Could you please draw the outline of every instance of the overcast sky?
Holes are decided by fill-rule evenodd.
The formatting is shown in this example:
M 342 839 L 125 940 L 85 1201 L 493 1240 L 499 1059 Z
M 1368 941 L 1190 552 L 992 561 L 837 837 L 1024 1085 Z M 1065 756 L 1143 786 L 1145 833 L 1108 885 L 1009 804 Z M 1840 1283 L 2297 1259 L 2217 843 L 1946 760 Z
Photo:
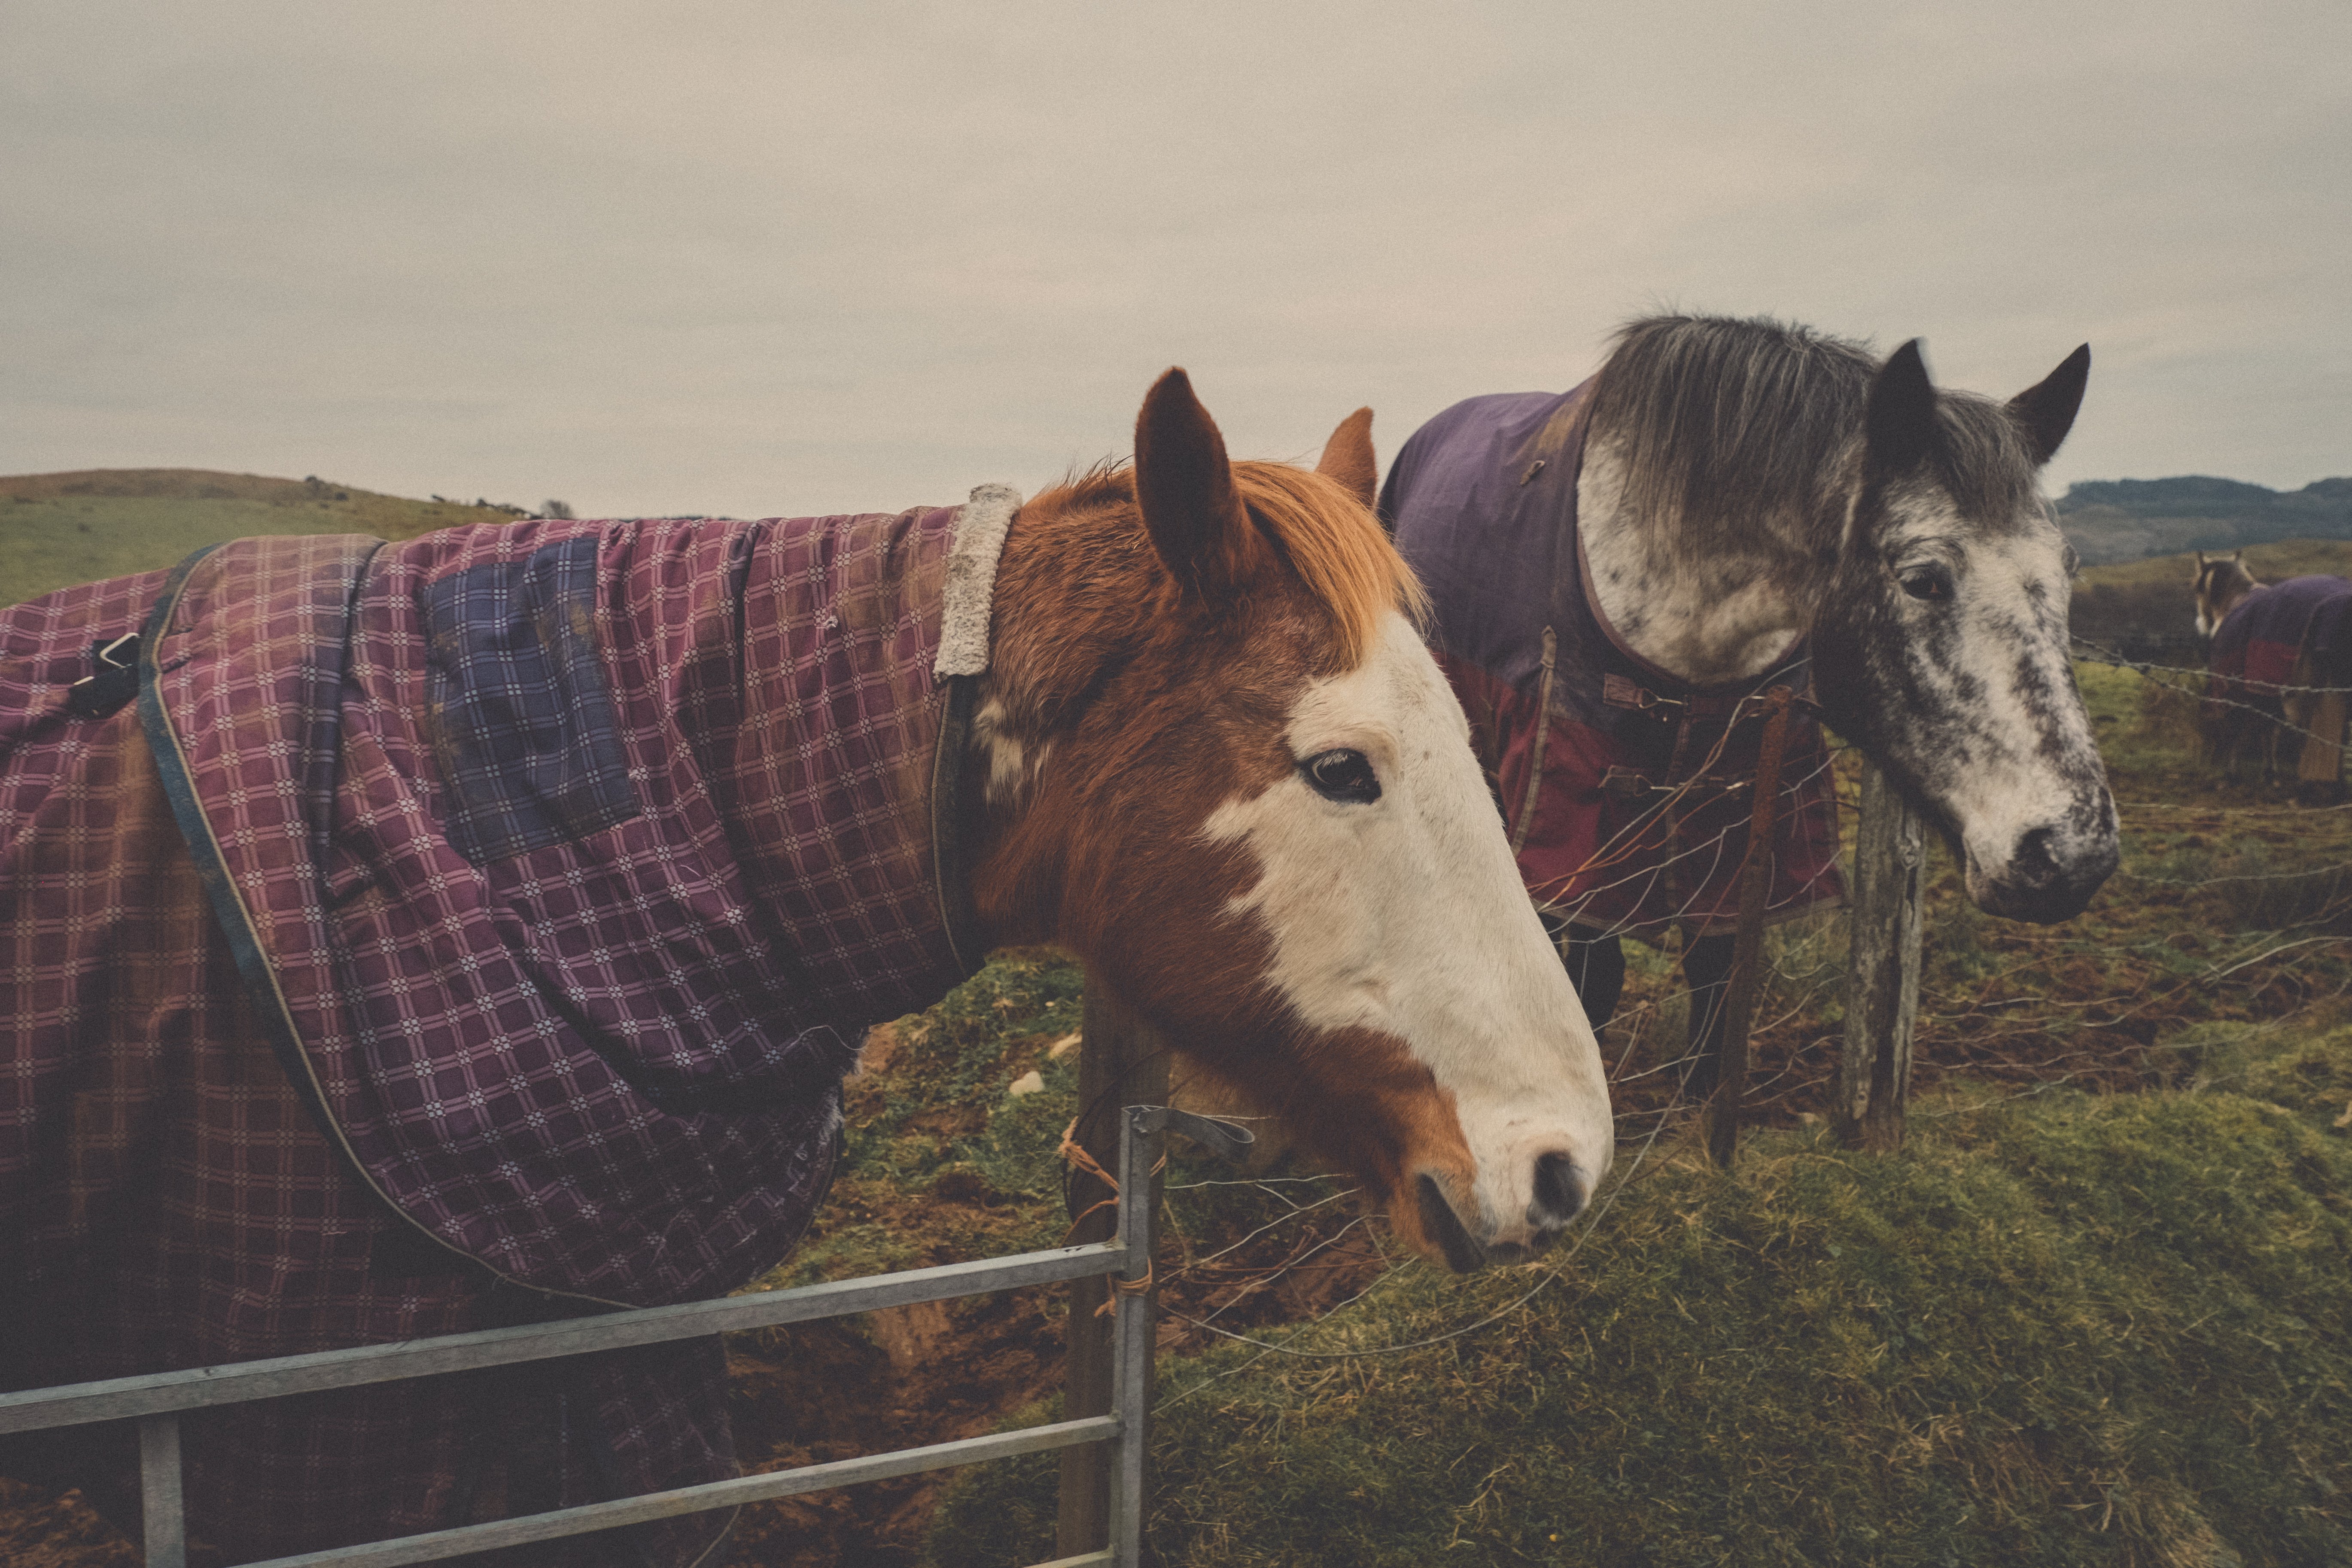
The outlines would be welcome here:
M 401 494 L 570 500 L 583 514 L 898 510 L 999 479 L 1032 492 L 1074 464 L 1124 451 L 1148 381 L 1184 363 L 1238 456 L 1310 456 L 1339 417 L 1370 402 L 1383 458 L 1423 419 L 1463 395 L 1572 384 L 1622 320 L 1654 307 L 1778 315 L 1892 346 L 1920 334 L 1939 382 L 2009 395 L 2088 339 L 2095 360 L 2084 415 L 2050 481 L 2207 472 L 2289 488 L 2352 470 L 2352 4 L 2105 3 L 1314 5 L 12 5 L 0 32 L 0 472 L 178 465 L 327 478 Z

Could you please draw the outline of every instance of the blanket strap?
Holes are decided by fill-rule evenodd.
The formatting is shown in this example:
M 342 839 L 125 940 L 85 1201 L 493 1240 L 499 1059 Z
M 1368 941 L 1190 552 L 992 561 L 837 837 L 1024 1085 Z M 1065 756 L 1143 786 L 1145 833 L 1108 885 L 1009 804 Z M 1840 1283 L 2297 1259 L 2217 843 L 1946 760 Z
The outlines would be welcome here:
M 1557 661 L 1557 640 L 1554 628 L 1548 625 L 1543 629 L 1538 721 L 1533 743 L 1528 779 L 1517 820 L 1511 833 L 1511 848 L 1515 860 L 1523 848 L 1535 819 L 1540 784 L 1547 761 L 1547 740 Z
M 295 1029 L 260 938 L 198 797 L 187 759 L 165 708 L 160 684 L 159 653 L 194 569 L 222 545 L 215 543 L 198 548 L 172 569 L 137 645 L 138 715 L 167 801 L 248 995 L 257 1022 L 291 1086 L 329 1146 L 339 1153 L 364 1186 L 375 1190 L 328 1109 Z
M 188 761 L 163 702 L 158 658 L 192 574 L 221 544 L 215 543 L 194 551 L 173 569 L 137 642 L 138 713 L 164 795 L 251 1004 L 255 1019 L 290 1086 L 326 1143 L 362 1188 L 373 1194 L 403 1224 L 388 1235 L 398 1256 L 450 1267 L 479 1268 L 499 1286 L 538 1301 L 586 1301 L 616 1308 L 626 1304 L 544 1290 L 509 1281 L 488 1265 L 456 1247 L 409 1216 L 369 1174 L 331 1112 L 301 1042 L 261 938 L 199 799 Z M 354 574 L 353 594 L 366 574 L 363 565 Z
M 943 677 L 947 693 L 935 759 L 930 797 L 930 831 L 941 921 L 954 960 L 967 974 L 977 972 L 987 955 L 971 890 L 966 832 L 967 813 L 962 788 L 966 772 L 964 764 L 981 677 L 961 674 Z
M 94 673 L 78 679 L 68 687 L 66 704 L 70 712 L 86 719 L 106 719 L 136 697 L 139 681 L 141 634 L 131 633 L 93 642 L 89 658 Z

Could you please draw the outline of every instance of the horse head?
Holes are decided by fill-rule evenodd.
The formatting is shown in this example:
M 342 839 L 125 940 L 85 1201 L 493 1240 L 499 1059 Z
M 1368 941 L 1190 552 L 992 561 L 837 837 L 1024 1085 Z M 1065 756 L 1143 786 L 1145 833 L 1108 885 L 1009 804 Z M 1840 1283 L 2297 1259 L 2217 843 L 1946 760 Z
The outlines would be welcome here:
M 1457 1269 L 1531 1253 L 1554 1238 L 1586 1202 L 1612 1159 L 1613 1126 L 1595 1037 L 1522 888 L 1457 701 L 1415 628 L 1420 589 L 1374 520 L 1369 410 L 1340 426 L 1317 470 L 1228 459 L 1217 427 L 1177 369 L 1154 384 L 1139 416 L 1133 468 L 1101 467 L 1028 502 L 1015 517 L 998 576 L 993 658 L 973 728 L 988 823 L 974 870 L 975 902 L 996 941 L 1055 941 L 1077 953 L 1200 1071 L 1276 1116 L 1289 1137 L 1381 1194 L 1408 1244 Z
M 2200 637 L 2210 639 L 2217 634 L 2225 616 L 2246 595 L 2260 585 L 2243 563 L 2242 551 L 2210 556 L 2199 550 L 2192 584 L 2196 614 L 2196 631 Z
M 1835 726 L 1857 741 L 1956 847 L 1972 900 L 1990 913 L 2044 923 L 2076 915 L 2118 863 L 2117 816 L 2071 667 L 2068 617 L 2074 558 L 2039 491 L 2038 474 L 2071 429 L 2088 374 L 2089 347 L 2081 347 L 2043 381 L 2004 404 L 1932 386 L 1916 339 L 1892 354 L 1870 380 L 1863 429 L 1846 454 L 1844 523 L 1834 575 L 1813 628 L 1821 694 Z

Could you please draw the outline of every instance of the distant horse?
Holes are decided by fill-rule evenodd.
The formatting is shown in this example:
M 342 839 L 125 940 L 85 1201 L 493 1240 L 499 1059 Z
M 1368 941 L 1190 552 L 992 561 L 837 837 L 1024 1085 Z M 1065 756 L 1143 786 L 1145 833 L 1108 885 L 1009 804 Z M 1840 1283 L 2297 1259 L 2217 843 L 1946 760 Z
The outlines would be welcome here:
M 2199 551 L 2193 583 L 2198 633 L 2210 640 L 2208 681 L 2199 725 L 2207 755 L 2235 775 L 2242 756 L 2258 755 L 2266 783 L 2291 772 L 2303 792 L 2335 798 L 2341 795 L 2347 689 L 2352 689 L 2352 581 L 2331 575 L 2303 575 L 2267 585 L 2255 581 L 2239 552 L 2210 556 Z
M 1612 1161 L 1612 1124 L 1594 1038 L 1523 894 L 1455 700 L 1414 626 L 1420 591 L 1374 520 L 1365 415 L 1340 426 L 1318 471 L 1232 462 L 1182 373 L 1171 371 L 1142 405 L 1133 468 L 1098 468 L 1026 503 L 993 486 L 960 510 L 761 521 L 539 521 L 452 530 L 396 546 L 353 539 L 243 541 L 163 572 L 58 593 L 0 616 L 0 894 L 7 907 L 0 1150 L 0 1389 L 135 1373 L 723 1293 L 777 1262 L 808 1224 L 839 1156 L 841 1080 L 865 1027 L 934 1001 L 999 943 L 1061 942 L 1203 1069 L 1281 1115 L 1292 1138 L 1386 1198 L 1405 1244 L 1454 1268 L 1533 1255 L 1578 1213 Z M 187 1419 L 192 1531 L 240 1560 L 713 1479 L 734 1469 L 716 1342 L 195 1413 Z M 8 1453 L 0 1468 L 105 1484 L 111 1458 L 50 1437 Z M 631 1531 L 644 1558 L 686 1563 L 713 1544 L 707 1517 Z
M 2118 863 L 2117 817 L 2068 659 L 2067 608 L 2074 560 L 2038 489 L 2037 475 L 2070 430 L 2088 374 L 2087 345 L 2006 405 L 1932 387 L 1916 340 L 1880 363 L 1860 345 L 1773 321 L 1659 316 L 1629 324 L 1597 374 L 1571 391 L 1476 397 L 1441 413 L 1404 444 L 1382 489 L 1382 515 L 1433 596 L 1433 646 L 1462 699 L 1506 816 L 1522 877 L 1555 934 L 1596 1027 L 1613 1014 L 1625 971 L 1619 937 L 1684 931 L 1692 1060 L 1707 1064 L 1716 1049 L 1767 689 L 1807 694 L 1952 844 L 1974 901 L 1994 914 L 2047 923 L 2076 914 Z M 1790 728 L 1767 917 L 1782 920 L 1842 895 L 1826 753 L 1809 718 Z

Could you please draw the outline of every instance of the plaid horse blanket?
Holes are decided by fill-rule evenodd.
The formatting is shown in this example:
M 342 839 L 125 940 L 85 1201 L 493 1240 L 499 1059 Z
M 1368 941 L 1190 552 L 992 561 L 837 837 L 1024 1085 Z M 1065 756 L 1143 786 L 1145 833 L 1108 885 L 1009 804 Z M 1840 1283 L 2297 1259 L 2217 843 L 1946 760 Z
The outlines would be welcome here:
M 1588 936 L 1625 933 L 1654 937 L 1677 923 L 1694 937 L 1734 928 L 1763 724 L 1750 698 L 1778 683 L 1806 692 L 1810 664 L 1801 643 L 1759 679 L 1734 687 L 1695 688 L 1632 652 L 1609 625 L 1590 588 L 1575 509 L 1588 408 L 1589 382 L 1565 394 L 1500 395 L 1469 399 L 1437 415 L 1404 443 L 1385 479 L 1380 510 L 1433 598 L 1432 644 L 1471 720 L 1474 742 L 1496 787 L 1523 879 L 1540 907 Z M 1843 896 L 1833 792 L 1820 726 L 1800 710 L 1789 731 L 1768 901 L 1769 919 L 1786 919 Z
M 2275 706 L 2279 689 L 2294 683 L 2297 659 L 2308 652 L 2328 686 L 2352 664 L 2352 580 L 2332 575 L 2304 575 L 2253 588 L 2233 605 L 2215 633 L 2209 658 L 2210 697 Z
M 10 1046 L 0 1064 L 0 1387 L 26 1387 L 456 1331 L 724 1293 L 780 1259 L 808 1224 L 837 1159 L 841 1081 L 866 1026 L 929 1004 L 966 974 L 934 875 L 929 799 L 948 684 L 935 674 L 958 508 L 760 521 L 548 521 L 453 530 L 399 545 L 340 537 L 240 540 L 163 572 L 68 589 L 0 613 L 0 899 L 8 911 L 0 1002 Z M 718 1342 L 701 1342 L 201 1413 L 187 1423 L 191 1532 L 241 1561 L 734 1474 Z M 632 1562 L 688 1563 L 715 1543 L 721 1514 L 623 1531 Z M 146 689 L 94 703 L 93 655 L 138 632 Z M 48 1438 L 0 1460 L 37 1472 L 65 1447 Z M 1005 521 L 1018 499 L 991 487 L 974 497 Z
M 2209 655 L 2209 677 L 2200 715 L 2204 730 L 2227 752 L 2252 735 L 2279 735 L 2270 725 L 2281 721 L 2305 732 L 2294 772 L 2305 782 L 2332 782 L 2340 776 L 2347 688 L 2352 688 L 2352 581 L 2331 575 L 2305 575 L 2254 588 L 2233 605 L 2215 633 Z

